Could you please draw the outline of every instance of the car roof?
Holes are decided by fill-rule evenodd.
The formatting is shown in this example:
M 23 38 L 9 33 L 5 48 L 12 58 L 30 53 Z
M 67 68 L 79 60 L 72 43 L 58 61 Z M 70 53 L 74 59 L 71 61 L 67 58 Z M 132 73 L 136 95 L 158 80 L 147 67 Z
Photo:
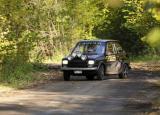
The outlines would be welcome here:
M 118 42 L 118 40 L 104 39 L 106 40 L 102 39 L 98 39 L 100 40 L 82 40 L 79 42 Z

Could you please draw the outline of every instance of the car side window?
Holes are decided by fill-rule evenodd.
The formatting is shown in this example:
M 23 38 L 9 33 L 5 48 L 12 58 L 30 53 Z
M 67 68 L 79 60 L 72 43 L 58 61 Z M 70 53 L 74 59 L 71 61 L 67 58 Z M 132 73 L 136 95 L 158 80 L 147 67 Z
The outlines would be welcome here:
M 114 45 L 112 42 L 111 42 L 107 43 L 107 45 L 106 54 L 109 55 L 115 54 Z
M 123 50 L 120 44 L 119 43 L 115 43 L 115 45 L 117 53 L 121 53 Z
M 113 48 L 114 54 L 117 54 L 117 48 L 115 43 L 113 43 Z

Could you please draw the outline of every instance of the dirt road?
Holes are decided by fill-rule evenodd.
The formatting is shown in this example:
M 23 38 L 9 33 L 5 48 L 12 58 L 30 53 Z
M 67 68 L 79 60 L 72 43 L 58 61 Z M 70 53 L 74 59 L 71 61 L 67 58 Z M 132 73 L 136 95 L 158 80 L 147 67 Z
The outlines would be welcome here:
M 160 79 L 160 73 L 153 73 L 145 72 L 138 70 L 133 70 L 130 75 L 129 79 L 119 79 L 115 76 L 106 77 L 106 80 L 102 81 L 98 81 L 96 80 L 92 81 L 88 81 L 83 77 L 80 78 L 78 77 L 73 78 L 72 81 L 66 82 L 62 80 L 51 81 L 50 83 L 39 86 L 35 88 L 18 91 L 13 91 L 8 94 L 0 94 L 0 115 L 84 115 L 82 114 L 88 115 L 92 114 L 93 115 L 160 115 L 160 109 L 159 105 L 155 105 L 160 94 L 160 88 L 153 83 Z

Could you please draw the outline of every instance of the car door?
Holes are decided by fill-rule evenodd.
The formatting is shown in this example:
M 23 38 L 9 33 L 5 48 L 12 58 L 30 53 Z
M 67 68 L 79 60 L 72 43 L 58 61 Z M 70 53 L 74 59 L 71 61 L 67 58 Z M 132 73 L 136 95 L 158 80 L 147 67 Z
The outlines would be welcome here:
M 105 61 L 106 59 L 106 74 L 118 74 L 121 68 L 120 56 L 119 56 L 117 51 L 116 42 L 107 42 L 106 47 L 106 56 Z
M 117 52 L 117 57 L 118 55 L 117 59 L 123 63 L 127 63 L 129 66 L 129 62 L 130 63 L 128 58 L 130 58 L 128 56 L 121 46 L 117 41 L 115 44 Z

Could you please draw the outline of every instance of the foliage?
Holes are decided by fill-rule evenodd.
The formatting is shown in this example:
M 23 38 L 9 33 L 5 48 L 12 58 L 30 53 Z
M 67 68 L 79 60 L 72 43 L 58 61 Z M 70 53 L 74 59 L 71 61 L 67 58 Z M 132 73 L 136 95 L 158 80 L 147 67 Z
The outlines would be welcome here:
M 6 63 L 1 71 L 0 76 L 1 74 L 0 81 L 3 85 L 10 86 L 17 88 L 20 88 L 26 86 L 35 80 L 32 76 L 33 75 L 29 72 L 31 72 L 33 68 L 31 64 L 27 64 L 21 65 L 15 66 L 17 67 L 11 66 L 13 65 L 13 61 L 8 60 L 7 63 Z
M 60 60 L 64 55 L 68 54 L 69 49 L 78 41 L 82 39 L 92 39 L 97 37 L 103 39 L 118 39 L 126 51 L 133 55 L 137 55 L 146 53 L 151 52 L 155 54 L 159 52 L 159 36 L 155 33 L 159 32 L 159 29 L 155 30 L 151 29 L 160 27 L 159 14 L 159 4 L 158 0 L 0 0 L 0 68 L 0 72 L 3 79 L 5 75 L 6 76 L 11 77 L 20 75 L 27 72 L 20 69 L 21 66 L 26 65 L 30 62 L 42 62 L 50 60 L 49 62 L 54 62 Z
M 147 62 L 156 63 L 160 62 L 160 56 L 159 55 L 155 55 L 151 54 L 153 55 L 149 54 L 151 55 L 148 54 L 147 55 L 143 55 L 135 56 L 130 57 L 130 60 L 133 62 Z
M 154 28 L 153 30 L 148 33 L 148 35 L 143 38 L 144 41 L 148 43 L 151 47 L 158 48 L 159 50 L 160 46 L 160 33 L 159 35 L 160 31 L 160 28 Z
M 156 20 L 160 21 L 160 11 L 159 13 L 160 5 L 160 1 L 158 0 L 147 0 L 146 3 L 146 8 L 152 15 Z
M 160 51 L 160 38 L 159 34 L 160 30 L 160 26 L 158 23 L 157 26 L 150 31 L 147 35 L 143 37 L 143 40 L 146 42 L 152 47 L 159 50 L 157 51 Z M 160 17 L 159 13 L 160 15 L 159 9 L 160 11 L 160 1 L 158 0 L 148 0 L 146 3 L 146 8 L 158 22 L 160 22 Z

